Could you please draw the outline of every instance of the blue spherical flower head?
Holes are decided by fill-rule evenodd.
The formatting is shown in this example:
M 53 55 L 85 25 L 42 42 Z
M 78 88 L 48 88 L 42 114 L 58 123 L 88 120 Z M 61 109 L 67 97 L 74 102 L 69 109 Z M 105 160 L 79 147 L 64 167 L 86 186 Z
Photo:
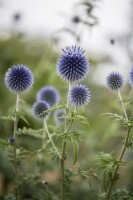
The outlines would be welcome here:
M 15 145 L 15 138 L 12 136 L 8 138 L 8 143 L 13 145 L 14 143 Z
M 42 100 L 48 102 L 50 106 L 52 106 L 56 104 L 60 101 L 60 97 L 59 93 L 54 87 L 50 86 L 46 86 L 42 88 L 38 91 L 36 98 L 37 102 L 38 101 Z
M 34 77 L 32 72 L 28 67 L 21 65 L 17 65 L 15 66 L 14 66 L 10 68 L 9 69 L 5 75 L 5 84 L 10 91 L 17 93 L 23 92 L 31 88 L 34 82 Z
M 78 106 L 82 106 L 87 105 L 90 101 L 91 97 L 89 87 L 88 89 L 85 85 L 80 84 L 74 85 L 71 89 L 69 93 L 68 99 L 69 97 L 69 103 L 70 101 L 71 105 L 76 107 Z
M 64 123 L 65 119 L 64 116 L 65 118 L 66 112 L 64 109 L 59 109 L 55 111 L 54 116 L 55 122 L 58 124 Z
M 107 80 L 107 85 L 111 90 L 115 91 L 119 91 L 121 88 L 124 82 L 124 79 L 122 75 L 118 72 L 111 72 L 107 77 L 106 82 Z
M 84 55 L 84 50 L 82 48 L 74 46 L 70 47 L 66 47 L 66 49 L 63 49 L 63 53 L 59 59 L 57 63 L 57 71 L 59 76 L 64 80 L 68 82 L 73 82 L 82 80 L 87 76 L 89 69 L 89 64 L 87 59 Z
M 129 82 L 132 87 L 133 87 L 133 66 L 130 70 L 129 75 Z
M 49 104 L 45 101 L 38 101 L 40 102 L 35 102 L 33 105 L 32 110 L 35 117 L 39 119 L 47 119 L 49 116 L 50 112 L 48 111 L 50 108 Z

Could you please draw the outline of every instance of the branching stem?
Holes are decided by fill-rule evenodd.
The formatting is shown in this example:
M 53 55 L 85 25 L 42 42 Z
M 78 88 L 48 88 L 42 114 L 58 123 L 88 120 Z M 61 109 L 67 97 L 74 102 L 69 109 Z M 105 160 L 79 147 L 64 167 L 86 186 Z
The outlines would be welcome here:
M 67 143 L 66 138 L 65 136 L 62 144 L 62 148 L 61 163 L 61 184 L 62 182 L 61 187 L 61 200 L 65 200 L 65 191 L 66 193 L 65 188 L 66 187 L 65 184 L 66 186 L 65 179 L 65 168 L 64 163 L 66 158 L 65 157 L 66 147 Z M 68 121 L 66 118 L 65 122 L 65 126 L 64 131 L 65 135 L 68 133 L 71 127 L 73 122 L 73 118 L 72 118 L 67 128 L 67 125 Z M 68 114 L 69 110 L 68 112 L 69 103 L 69 99 L 67 96 L 67 100 L 66 109 L 67 110 L 66 114 Z M 69 83 L 68 94 L 68 96 L 71 88 L 71 83 Z
M 13 147 L 14 157 L 14 168 L 16 179 L 17 196 L 17 199 L 20 200 L 21 200 L 21 192 L 19 184 L 19 178 L 17 164 L 17 154 L 16 141 L 17 143 L 16 137 L 18 122 L 18 118 L 19 104 L 19 100 L 20 102 L 19 98 L 20 98 L 18 93 L 17 92 L 16 103 L 15 113 L 14 122 L 14 133 L 15 143 Z
M 118 91 L 118 96 L 120 100 L 124 114 L 127 121 L 128 121 L 128 119 L 125 107 L 123 101 L 120 91 Z
M 125 141 L 122 148 L 121 152 L 119 156 L 118 161 L 121 162 L 125 153 L 128 143 L 131 131 L 131 127 L 129 128 L 128 129 L 126 136 Z M 114 182 L 115 182 L 115 178 L 117 174 L 117 172 L 119 168 L 120 165 L 118 164 L 116 167 L 112 177 L 112 180 L 109 185 L 106 195 L 106 199 L 108 199 L 110 196 Z
M 46 121 L 44 118 L 44 127 L 48 137 L 52 145 L 60 159 L 61 159 L 61 156 L 58 150 L 55 145 L 53 140 L 49 132 Z
M 129 127 L 127 131 L 126 138 L 125 136 L 125 141 L 122 148 L 121 152 L 118 159 L 118 162 L 121 162 L 122 160 L 128 145 L 131 131 L 131 127 Z M 111 182 L 110 182 L 106 195 L 106 199 L 107 199 L 109 198 L 111 194 L 112 188 L 116 179 L 117 171 L 118 173 L 119 167 L 120 166 L 118 163 L 114 171 Z M 122 107 L 126 120 L 128 121 L 128 119 L 125 107 L 120 93 L 119 91 L 118 94 Z

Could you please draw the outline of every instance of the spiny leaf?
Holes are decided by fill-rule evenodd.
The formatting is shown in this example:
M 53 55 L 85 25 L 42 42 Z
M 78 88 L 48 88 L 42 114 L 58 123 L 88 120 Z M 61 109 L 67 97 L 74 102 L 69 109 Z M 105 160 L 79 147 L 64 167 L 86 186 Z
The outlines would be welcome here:
M 73 133 L 68 133 L 70 134 L 66 135 L 66 140 L 70 141 L 72 144 L 74 152 L 74 165 L 76 163 L 78 155 L 79 146 L 78 142 L 79 136 L 80 134 L 77 132 L 71 132 Z
M 124 117 L 119 115 L 115 113 L 105 113 L 102 115 L 108 115 L 109 117 L 107 118 L 115 118 L 116 120 L 123 121 L 125 123 L 127 121 Z
M 9 116 L 0 116 L 1 121 L 2 120 L 13 121 L 14 120 L 13 116 L 7 115 Z
M 76 163 L 78 156 L 79 145 L 77 140 L 71 138 L 72 146 L 73 144 L 74 154 L 74 165 Z
M 34 129 L 23 127 L 25 128 L 19 129 L 18 128 L 17 134 L 20 135 L 26 135 L 37 138 L 42 138 L 42 136 L 41 136 L 43 132 L 43 129 L 34 130 Z
M 125 162 L 117 160 L 117 159 L 112 156 L 114 155 L 109 154 L 105 153 L 107 154 L 102 153 L 100 157 L 100 162 L 98 164 L 101 169 L 103 169 L 103 179 L 105 184 L 104 184 L 106 188 L 106 186 L 107 182 L 111 180 L 113 175 L 114 171 L 118 165 L 126 164 L 125 163 Z M 118 178 L 118 177 L 116 174 L 117 178 Z
M 0 149 L 3 149 L 9 147 L 10 145 L 8 142 L 2 139 L 0 139 Z
M 66 105 L 64 104 L 57 104 L 53 106 L 49 109 L 41 113 L 41 115 L 45 113 L 53 111 L 57 109 L 64 108 L 66 108 Z
M 80 115 L 74 115 L 73 117 L 74 119 L 79 121 L 83 124 L 86 124 L 90 129 L 90 124 L 88 118 L 84 116 Z
M 19 118 L 23 120 L 29 127 L 30 125 L 29 123 L 22 112 L 17 112 Z

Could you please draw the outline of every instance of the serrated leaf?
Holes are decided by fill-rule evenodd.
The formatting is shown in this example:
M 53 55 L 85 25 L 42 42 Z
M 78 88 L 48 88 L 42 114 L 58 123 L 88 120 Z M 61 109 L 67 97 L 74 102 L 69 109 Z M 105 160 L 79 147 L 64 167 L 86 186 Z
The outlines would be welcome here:
M 75 115 L 74 118 L 75 119 L 81 122 L 81 123 L 87 125 L 90 129 L 90 124 L 88 118 L 84 116 L 80 115 Z
M 108 115 L 109 117 L 107 118 L 115 118 L 117 120 L 125 122 L 127 121 L 124 117 L 119 115 L 115 113 L 105 113 L 102 115 Z
M 54 111 L 61 108 L 66 108 L 66 105 L 64 104 L 57 104 L 55 105 L 51 107 L 49 107 L 51 108 L 41 113 L 41 115 L 46 113 L 49 112 Z
M 23 127 L 22 129 L 18 129 L 17 134 L 20 135 L 26 135 L 37 138 L 42 138 L 42 134 L 44 130 L 42 129 L 35 130 L 30 128 Z
M 78 156 L 79 145 L 77 140 L 72 138 L 71 137 L 71 142 L 73 147 L 74 153 L 74 165 L 76 163 Z
M 9 147 L 9 143 L 8 143 L 4 140 L 0 139 L 0 149 L 5 149 L 3 148 Z
M 24 121 L 29 127 L 30 125 L 29 123 L 22 112 L 17 112 L 18 117 Z
M 1 121 L 2 120 L 13 121 L 14 120 L 13 116 L 12 116 L 8 115 L 10 116 L 0 116 Z

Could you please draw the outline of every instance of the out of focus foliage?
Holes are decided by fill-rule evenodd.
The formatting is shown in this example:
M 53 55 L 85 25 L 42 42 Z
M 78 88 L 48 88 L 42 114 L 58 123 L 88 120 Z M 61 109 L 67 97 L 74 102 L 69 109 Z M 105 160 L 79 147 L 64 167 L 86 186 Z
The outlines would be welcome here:
M 98 184 L 102 182 L 102 177 L 97 165 L 99 156 L 101 152 L 112 153 L 118 152 L 122 144 L 121 142 L 124 137 L 125 132 L 125 128 L 120 125 L 119 121 L 114 121 L 103 114 L 111 112 L 122 115 L 120 103 L 117 100 L 117 95 L 109 90 L 105 87 L 91 81 L 91 77 L 95 73 L 97 62 L 94 58 L 91 58 L 91 71 L 86 80 L 85 83 L 90 89 L 92 97 L 91 103 L 84 109 L 80 109 L 78 112 L 89 119 L 90 127 L 74 122 L 73 128 L 75 132 L 81 129 L 82 133 L 82 137 L 80 142 L 78 160 L 77 164 L 73 166 L 73 149 L 72 145 L 68 144 L 67 153 L 68 151 L 68 160 L 66 173 L 68 192 L 69 190 L 68 199 L 96 200 L 100 192 L 99 188 L 104 188 L 104 185 Z M 40 39 L 30 39 L 20 35 L 15 35 L 5 38 L 0 37 L 0 116 L 5 116 L 6 119 L 0 118 L 0 139 L 7 139 L 12 135 L 13 127 L 12 119 L 10 120 L 15 108 L 15 95 L 7 90 L 4 84 L 4 75 L 8 68 L 15 64 L 25 64 L 32 70 L 35 76 L 35 83 L 32 90 L 21 95 L 21 109 L 29 123 L 30 128 L 26 122 L 20 119 L 19 122 L 19 128 L 26 127 L 28 130 L 35 129 L 34 133 L 35 137 L 28 136 L 23 134 L 19 135 L 19 143 L 22 148 L 21 156 L 25 156 L 24 147 L 27 151 L 35 152 L 37 151 L 41 143 L 40 135 L 42 126 L 41 122 L 35 120 L 32 114 L 32 105 L 35 101 L 36 93 L 40 87 L 47 85 L 53 85 L 59 90 L 61 97 L 61 101 L 64 102 L 66 98 L 67 84 L 62 82 L 57 75 L 56 68 L 56 63 L 60 52 L 55 51 L 55 45 L 53 45 L 52 41 L 46 42 Z M 34 160 L 34 156 L 29 158 L 25 158 L 22 165 L 20 165 L 21 173 L 28 173 L 29 175 L 25 181 L 29 183 L 26 189 L 24 188 L 26 199 L 41 199 L 41 195 L 46 195 L 45 199 L 58 199 L 58 197 L 51 198 L 51 193 L 58 193 L 60 189 L 58 177 L 59 170 L 58 165 L 55 160 L 51 161 L 49 155 L 43 152 L 43 160 L 42 156 Z M 12 169 L 7 158 L 7 152 L 4 152 L 1 148 L 0 155 L 1 162 L 0 163 L 0 195 L 11 193 L 14 187 L 13 183 L 14 179 L 12 172 Z M 132 185 L 132 163 L 129 162 L 128 168 L 125 169 L 118 183 L 119 186 L 125 189 L 125 185 L 127 185 L 126 189 L 127 189 L 133 192 Z M 132 101 L 130 101 L 130 106 L 128 100 L 132 95 L 130 92 L 131 89 L 127 85 L 122 92 L 128 113 L 132 116 Z M 132 160 L 133 154 L 131 150 L 126 155 L 126 160 Z M 48 125 L 51 126 L 55 126 L 52 112 Z M 40 195 L 39 197 L 36 193 L 39 187 Z M 56 140 L 56 142 L 60 147 L 60 140 Z M 37 179 L 36 184 L 33 187 L 34 179 Z M 129 193 L 124 191 L 124 196 L 129 195 Z M 73 184 L 72 189 L 70 186 L 73 180 Z M 40 128 L 40 133 L 36 130 Z M 115 193 L 113 199 L 118 193 Z M 48 185 L 44 183 L 48 181 Z M 86 50 L 87 55 L 89 59 L 89 56 Z

